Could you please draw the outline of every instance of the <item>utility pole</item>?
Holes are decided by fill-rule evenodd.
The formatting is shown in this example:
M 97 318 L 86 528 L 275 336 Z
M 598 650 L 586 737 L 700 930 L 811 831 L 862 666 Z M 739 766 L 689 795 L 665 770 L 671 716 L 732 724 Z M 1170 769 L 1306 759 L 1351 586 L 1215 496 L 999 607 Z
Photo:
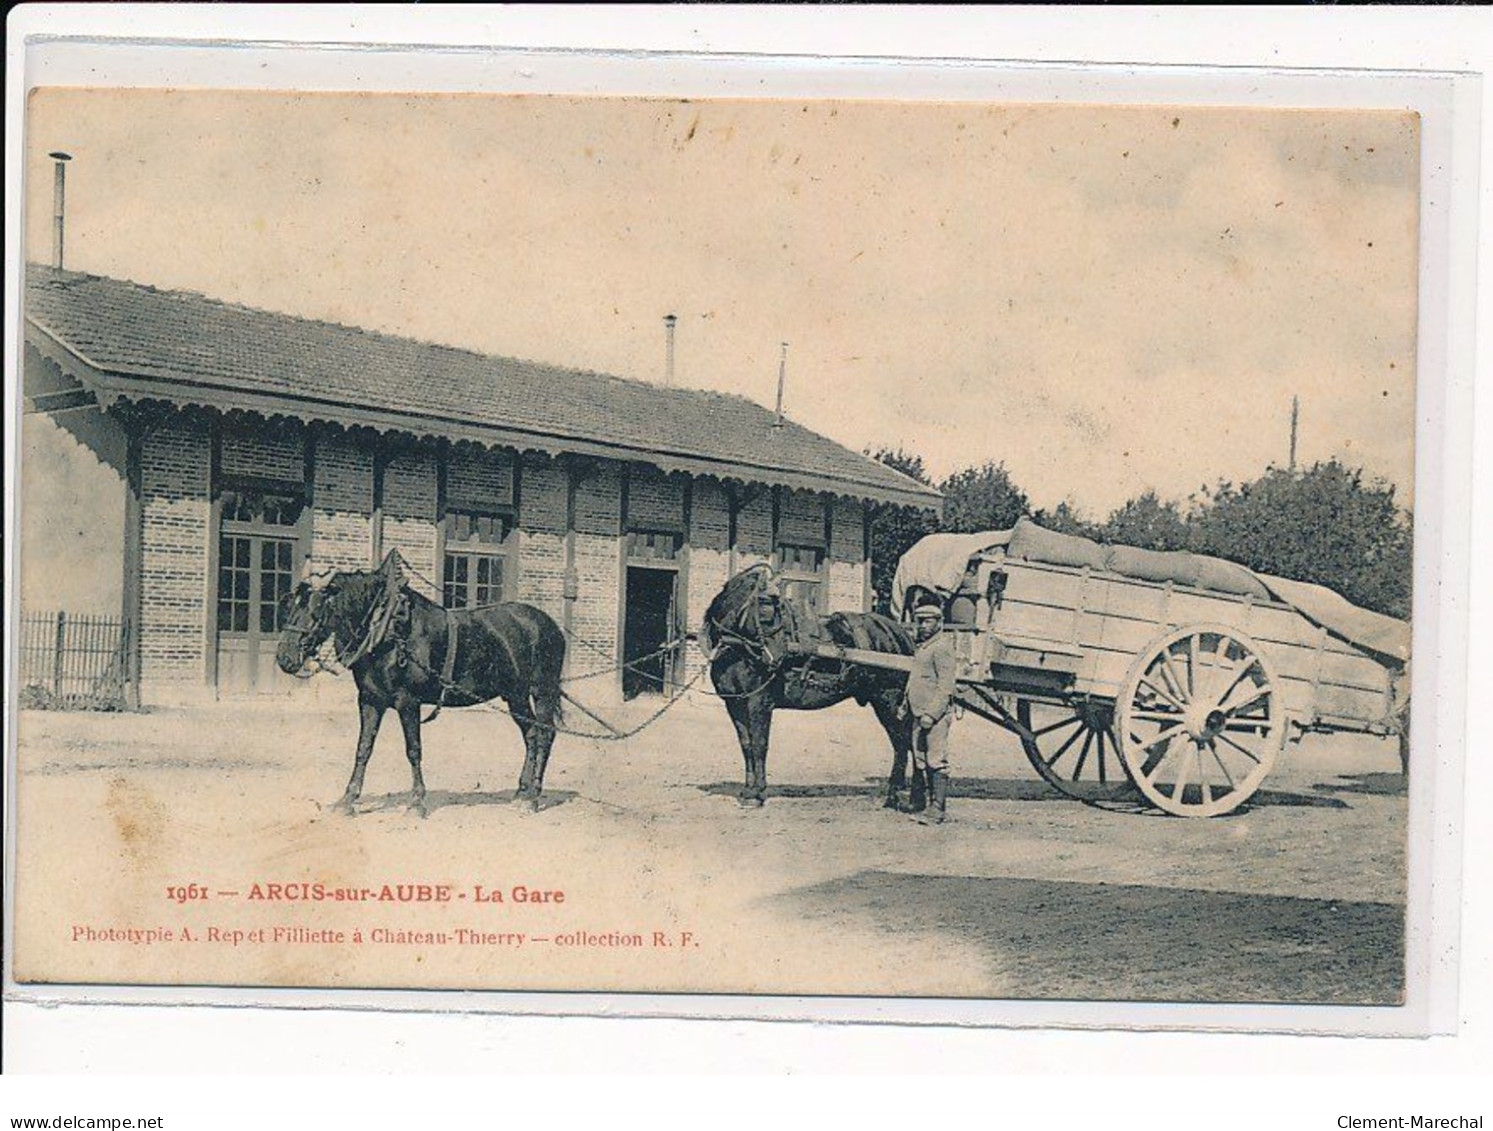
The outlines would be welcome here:
M 1291 415 L 1289 459 L 1289 469 L 1292 473 L 1296 470 L 1299 406 L 1299 396 L 1293 395 Z
M 670 313 L 664 317 L 666 341 L 665 378 L 664 383 L 666 387 L 672 387 L 675 379 L 675 335 L 677 320 L 677 315 Z
M 784 420 L 784 411 L 783 407 L 786 377 L 786 358 L 788 347 L 788 342 L 781 342 L 781 347 L 779 373 L 778 377 L 775 427 L 781 427 Z

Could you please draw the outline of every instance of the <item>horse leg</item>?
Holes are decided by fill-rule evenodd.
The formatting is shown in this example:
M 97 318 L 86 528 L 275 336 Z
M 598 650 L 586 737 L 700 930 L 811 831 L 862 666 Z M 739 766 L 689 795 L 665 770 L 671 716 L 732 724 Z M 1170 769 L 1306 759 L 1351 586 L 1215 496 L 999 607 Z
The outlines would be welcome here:
M 760 807 L 764 805 L 767 782 L 766 767 L 773 706 L 767 696 L 761 695 L 749 701 L 749 714 L 754 741 L 752 759 L 752 782 L 748 803 Z
M 349 815 L 353 813 L 355 804 L 361 794 L 367 765 L 372 752 L 383 715 L 387 708 L 359 695 L 360 731 L 353 771 L 343 796 L 333 807 Z
M 744 766 L 744 787 L 738 799 L 743 806 L 751 803 L 753 783 L 754 760 L 753 755 L 754 745 L 752 722 L 747 704 L 744 699 L 734 698 L 726 700 L 727 711 L 735 729 L 742 753 Z
M 907 786 L 907 767 L 910 754 L 909 720 L 902 710 L 902 693 L 898 691 L 884 691 L 871 700 L 871 705 L 891 744 L 893 751 L 893 759 L 883 807 L 893 809 L 898 808 L 901 791 Z M 915 779 L 914 792 L 919 792 L 916 787 L 922 780 L 919 774 Z
M 397 709 L 403 731 L 406 751 L 412 774 L 410 809 L 423 818 L 429 815 L 425 803 L 426 790 L 421 767 L 422 748 L 421 741 L 420 703 L 415 701 L 401 702 Z
M 547 689 L 536 691 L 533 697 L 533 722 L 530 738 L 532 742 L 534 767 L 532 783 L 532 804 L 537 812 L 548 761 L 556 734 L 555 726 L 560 710 L 560 692 L 558 682 L 552 691 Z
M 533 722 L 530 716 L 530 707 L 527 695 L 506 697 L 509 712 L 523 737 L 525 746 L 525 758 L 518 783 L 517 798 L 535 800 L 537 796 L 535 785 L 537 762 L 537 752 Z

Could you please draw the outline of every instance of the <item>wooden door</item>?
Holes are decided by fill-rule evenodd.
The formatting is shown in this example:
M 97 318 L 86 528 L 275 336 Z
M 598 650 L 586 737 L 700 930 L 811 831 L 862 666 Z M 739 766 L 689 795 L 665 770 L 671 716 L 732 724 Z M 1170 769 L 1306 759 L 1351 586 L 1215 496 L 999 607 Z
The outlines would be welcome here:
M 220 694 L 252 694 L 283 690 L 293 685 L 292 678 L 280 672 L 274 660 L 285 613 L 286 601 L 294 586 L 297 539 L 280 535 L 231 532 L 220 536 L 217 605 L 218 652 L 217 685 Z

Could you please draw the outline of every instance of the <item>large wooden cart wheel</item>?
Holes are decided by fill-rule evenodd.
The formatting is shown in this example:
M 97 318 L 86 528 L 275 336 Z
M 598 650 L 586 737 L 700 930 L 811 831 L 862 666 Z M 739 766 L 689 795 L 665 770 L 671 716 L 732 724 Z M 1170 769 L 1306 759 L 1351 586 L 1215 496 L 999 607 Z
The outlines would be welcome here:
M 1135 789 L 1128 778 L 1121 761 L 1112 705 L 1108 702 L 1082 701 L 1071 704 L 1051 705 L 1020 699 L 1017 704 L 1017 719 L 1032 737 L 1020 736 L 1025 753 L 1037 773 L 1058 791 L 1083 801 L 1109 801 L 1135 797 Z
M 1258 645 L 1235 629 L 1203 624 L 1170 631 L 1154 640 L 1136 658 L 1116 703 L 1122 760 L 1131 780 L 1150 802 L 1169 814 L 1205 818 L 1230 812 L 1249 799 L 1268 775 L 1284 742 L 1287 724 L 1279 681 Z

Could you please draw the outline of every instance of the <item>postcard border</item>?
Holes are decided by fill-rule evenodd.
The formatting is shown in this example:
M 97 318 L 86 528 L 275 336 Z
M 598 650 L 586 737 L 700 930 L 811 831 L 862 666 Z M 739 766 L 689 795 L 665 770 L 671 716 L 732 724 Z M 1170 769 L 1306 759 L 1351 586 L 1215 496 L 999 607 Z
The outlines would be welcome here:
M 646 55 L 559 51 L 443 52 L 440 89 L 455 89 L 456 73 L 470 63 L 475 89 L 518 92 L 797 97 L 868 97 L 894 83 L 899 99 L 1051 100 L 1051 82 L 1081 96 L 1061 101 L 1185 105 L 1302 105 L 1416 109 L 1423 117 L 1417 468 L 1416 594 L 1437 594 L 1436 612 L 1415 617 L 1415 654 L 1438 659 L 1414 670 L 1415 697 L 1437 709 L 1417 716 L 1415 763 L 1436 768 L 1412 777 L 1407 1006 L 1393 1011 L 1318 1006 L 1110 1005 L 1105 1003 L 979 1002 L 952 1008 L 943 1000 L 707 997 L 672 995 L 462 993 L 461 1011 L 602 1016 L 743 1018 L 973 1025 L 1395 1034 L 1448 1033 L 1456 1028 L 1462 827 L 1458 822 L 1432 823 L 1431 813 L 1461 813 L 1464 753 L 1472 419 L 1471 413 L 1474 256 L 1456 249 L 1476 247 L 1476 144 L 1480 90 L 1466 75 L 1057 66 L 990 62 L 663 54 Z M 86 77 L 91 85 L 131 85 L 132 66 L 152 79 L 174 73 L 177 85 L 193 85 L 193 74 L 211 73 L 217 85 L 282 88 L 283 76 L 311 67 L 319 82 L 345 82 L 337 68 L 346 64 L 365 89 L 407 89 L 410 71 L 403 53 L 352 48 L 134 44 L 53 40 L 36 42 L 27 53 L 26 88 Z M 453 1009 L 449 996 L 437 991 L 147 990 L 21 986 L 7 982 L 6 997 L 31 1002 L 203 1003 L 291 1008 Z M 17 373 L 18 313 L 14 300 L 7 306 L 6 373 Z M 15 296 L 18 255 L 7 249 L 8 293 Z M 262 57 L 287 64 L 253 72 Z M 8 764 L 14 770 L 14 735 L 8 734 Z M 1083 97 L 1107 82 L 1102 98 Z M 15 540 L 6 573 L 14 578 Z M 92 69 L 104 58 L 103 82 Z

